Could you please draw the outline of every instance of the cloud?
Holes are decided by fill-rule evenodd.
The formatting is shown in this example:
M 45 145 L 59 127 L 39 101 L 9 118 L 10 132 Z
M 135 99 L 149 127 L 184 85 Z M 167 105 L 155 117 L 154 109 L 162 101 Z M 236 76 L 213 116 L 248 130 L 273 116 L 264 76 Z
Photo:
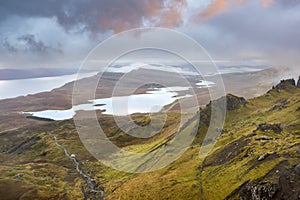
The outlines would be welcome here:
M 80 0 L 76 1 L 68 0 L 44 0 L 46 1 L 35 0 L 23 1 L 11 0 L 9 1 L 0 1 L 0 65 L 18 65 L 20 62 L 24 67 L 25 63 L 36 65 L 43 65 L 55 62 L 63 62 L 59 64 L 71 62 L 78 66 L 81 61 L 92 47 L 111 35 L 128 29 L 146 26 L 159 26 L 171 28 L 182 25 L 182 13 L 187 4 L 185 0 L 113 0 L 109 1 L 103 0 Z M 19 59 L 10 59 L 15 56 Z M 7 54 L 13 54 L 12 56 Z
M 171 1 L 167 2 L 164 10 L 158 16 L 160 19 L 160 21 L 153 25 L 159 26 L 171 28 L 174 27 L 179 27 L 183 22 L 183 12 L 187 7 L 188 5 L 186 1 L 184 0 L 177 0 L 175 4 L 174 2 L 176 1 Z
M 292 6 L 275 1 L 266 8 L 262 7 L 261 2 L 253 1 L 249 1 L 242 4 L 233 4 L 220 14 L 211 15 L 210 17 L 200 23 L 194 23 L 189 30 L 184 30 L 206 47 L 215 59 L 236 60 L 244 60 L 245 63 L 251 63 L 251 60 L 257 61 L 260 60 L 272 65 L 281 65 L 299 67 L 300 58 L 296 55 L 300 53 L 300 29 L 298 25 L 300 21 L 300 4 L 295 4 Z
M 17 40 L 23 43 L 25 47 L 25 51 L 26 50 L 33 52 L 44 53 L 50 51 L 54 51 L 61 52 L 61 50 L 45 45 L 45 43 L 39 40 L 36 40 L 36 39 L 35 35 L 31 34 L 25 34 L 27 35 L 23 35 L 17 38 Z
M 261 5 L 263 8 L 267 8 L 268 7 L 275 2 L 273 1 L 275 0 L 261 0 Z
M 227 6 L 227 1 L 225 0 L 214 0 L 216 1 L 212 1 L 206 9 L 198 14 L 198 16 L 202 21 L 202 19 L 206 19 L 211 16 L 214 15 L 219 14 L 225 11 L 226 10 L 228 5 Z
M 249 2 L 251 1 L 247 0 L 212 0 L 210 4 L 208 4 L 208 6 L 199 12 L 194 15 L 194 21 L 199 22 L 206 20 L 210 17 L 214 17 L 213 16 L 222 14 L 231 10 L 234 9 L 235 5 L 244 5 Z M 270 6 L 270 5 L 274 3 L 274 0 L 260 0 L 260 4 L 262 8 L 266 8 Z
M 273 0 L 260 0 L 256 1 L 244 0 L 207 0 L 203 1 L 191 0 L 81 0 L 74 1 L 70 0 L 31 0 L 25 1 L 11 0 L 9 1 L 0 1 L 0 65 L 33 65 L 38 66 L 42 65 L 79 66 L 80 62 L 95 45 L 112 35 L 127 29 L 149 26 L 160 26 L 182 31 L 198 41 L 208 49 L 214 59 L 227 60 L 259 61 L 266 60 L 273 64 L 290 64 L 295 65 L 299 63 L 300 45 L 300 30 L 299 26 L 300 20 L 300 1 L 294 0 L 287 1 Z M 182 45 L 179 40 L 173 45 Z
M 110 36 L 110 34 L 104 33 L 99 34 L 92 41 L 88 32 L 74 32 L 66 31 L 54 18 L 46 18 L 16 17 L 18 16 L 8 18 L 4 21 L 0 21 L 0 67 L 5 68 L 14 67 L 12 68 L 41 67 L 78 67 L 80 63 L 91 49 L 100 41 Z M 33 35 L 32 42 L 29 42 L 28 35 Z M 40 42 L 41 46 L 37 46 Z
M 47 45 L 42 41 L 37 39 L 35 35 L 31 34 L 26 34 L 19 36 L 16 38 L 10 38 L 15 40 L 13 42 L 9 42 L 7 38 L 4 39 L 2 43 L 3 48 L 9 51 L 15 53 L 20 52 L 27 53 L 25 52 L 34 53 L 63 53 L 62 50 L 57 47 L 53 47 L 49 45 Z
M 85 1 L 81 0 L 77 1 L 67 0 L 48 0 L 42 1 L 38 0 L 24 1 L 11 0 L 9 1 L 2 1 L 0 4 L 0 18 L 3 19 L 13 16 L 30 17 L 39 17 L 56 18 L 59 24 L 67 30 L 91 31 L 92 33 L 97 32 L 111 30 L 118 32 L 131 28 L 137 28 L 143 26 L 144 22 L 157 26 L 167 26 L 171 27 L 180 25 L 181 13 L 180 8 L 187 5 L 185 0 L 164 0 L 119 0 L 103 1 L 93 0 Z M 160 20 L 155 20 L 159 18 Z
M 5 38 L 2 43 L 2 47 L 7 50 L 7 51 L 12 52 L 14 53 L 18 51 L 17 48 L 16 48 L 8 42 L 7 38 Z
M 208 6 L 199 12 L 194 15 L 195 21 L 200 22 L 204 20 L 206 20 L 210 17 L 221 14 L 228 11 L 236 4 L 243 4 L 247 2 L 249 0 L 212 0 L 210 4 L 208 4 Z

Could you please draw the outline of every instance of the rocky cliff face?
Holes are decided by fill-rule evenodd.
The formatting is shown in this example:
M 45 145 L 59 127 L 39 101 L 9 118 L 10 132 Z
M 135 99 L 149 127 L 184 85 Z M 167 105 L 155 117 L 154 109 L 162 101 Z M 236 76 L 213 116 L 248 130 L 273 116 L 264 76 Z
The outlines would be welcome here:
M 222 97 L 218 99 L 213 101 L 214 105 L 216 106 L 220 106 L 220 107 L 225 104 L 227 110 L 234 110 L 238 109 L 242 106 L 245 106 L 247 102 L 245 99 L 246 98 L 236 96 L 231 94 L 227 94 L 227 95 Z M 208 107 L 210 107 L 212 103 L 211 101 L 207 106 Z
M 279 84 L 274 87 L 277 89 L 286 89 L 287 87 L 292 85 L 293 86 L 297 85 L 296 84 L 294 79 L 289 79 L 285 80 L 281 80 Z
M 231 94 L 228 94 L 226 97 L 227 105 L 227 109 L 230 110 L 234 110 L 246 105 L 246 100 L 242 97 L 238 97 Z
M 287 89 L 287 87 L 291 86 L 295 86 L 299 88 L 300 88 L 300 75 L 299 78 L 297 82 L 297 84 L 295 80 L 296 79 L 293 79 L 281 80 L 279 84 L 272 88 L 281 89 Z

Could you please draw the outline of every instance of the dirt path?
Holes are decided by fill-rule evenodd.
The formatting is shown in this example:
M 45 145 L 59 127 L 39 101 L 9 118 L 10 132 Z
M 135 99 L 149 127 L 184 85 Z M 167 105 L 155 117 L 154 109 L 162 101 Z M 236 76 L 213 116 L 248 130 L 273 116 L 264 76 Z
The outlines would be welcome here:
M 80 163 L 75 159 L 77 158 L 71 157 L 71 156 L 68 152 L 66 148 L 60 144 L 59 143 L 57 140 L 57 138 L 54 134 L 53 137 L 56 145 L 57 146 L 62 149 L 67 157 L 75 164 L 77 172 L 82 176 L 86 183 L 88 190 L 88 192 L 87 192 L 83 190 L 83 191 L 85 198 L 91 194 L 100 194 L 100 200 L 103 200 L 104 198 L 104 191 L 102 190 L 96 190 L 97 186 L 97 185 L 93 178 L 91 177 L 87 174 L 82 171 L 80 167 Z

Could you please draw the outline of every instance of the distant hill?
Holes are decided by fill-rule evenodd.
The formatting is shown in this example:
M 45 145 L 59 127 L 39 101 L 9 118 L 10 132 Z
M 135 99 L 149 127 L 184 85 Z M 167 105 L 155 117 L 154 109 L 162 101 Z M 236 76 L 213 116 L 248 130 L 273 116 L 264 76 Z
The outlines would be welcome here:
M 36 69 L 0 69 L 0 80 L 6 80 L 25 79 L 32 78 L 49 77 L 56 76 L 67 75 L 76 73 L 76 70 L 74 69 L 54 69 L 38 68 Z

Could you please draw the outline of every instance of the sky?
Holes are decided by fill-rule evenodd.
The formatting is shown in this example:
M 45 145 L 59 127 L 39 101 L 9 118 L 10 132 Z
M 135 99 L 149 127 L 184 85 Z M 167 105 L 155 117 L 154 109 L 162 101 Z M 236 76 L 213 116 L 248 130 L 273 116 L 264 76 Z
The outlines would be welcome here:
M 226 65 L 261 65 L 284 66 L 299 69 L 300 57 L 300 1 L 296 0 L 208 0 L 42 0 L 29 0 L 23 1 L 12 0 L 0 2 L 0 68 L 18 68 L 22 69 L 31 68 L 78 68 L 82 61 L 95 46 L 113 35 L 133 28 L 150 27 L 160 27 L 169 28 L 183 33 L 194 39 L 204 47 L 216 62 Z

